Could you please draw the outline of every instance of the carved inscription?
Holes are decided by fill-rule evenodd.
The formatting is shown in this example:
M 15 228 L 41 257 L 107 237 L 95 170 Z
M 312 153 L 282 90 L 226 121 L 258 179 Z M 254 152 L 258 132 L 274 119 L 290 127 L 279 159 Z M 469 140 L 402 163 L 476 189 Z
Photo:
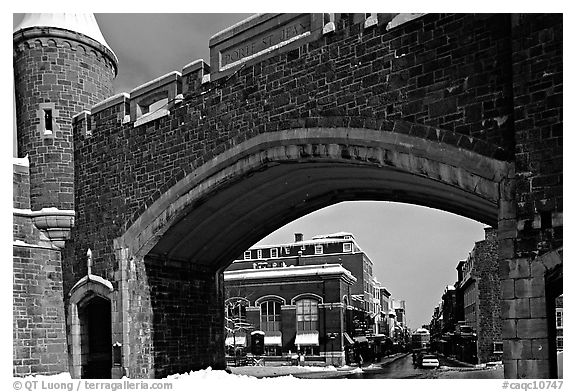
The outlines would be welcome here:
M 310 31 L 310 19 L 308 15 L 304 17 L 291 21 L 284 25 L 255 36 L 245 41 L 238 45 L 226 49 L 221 52 L 221 68 L 226 67 L 227 65 L 235 63 L 245 58 L 256 55 L 261 52 L 263 52 L 267 49 L 283 43 Z

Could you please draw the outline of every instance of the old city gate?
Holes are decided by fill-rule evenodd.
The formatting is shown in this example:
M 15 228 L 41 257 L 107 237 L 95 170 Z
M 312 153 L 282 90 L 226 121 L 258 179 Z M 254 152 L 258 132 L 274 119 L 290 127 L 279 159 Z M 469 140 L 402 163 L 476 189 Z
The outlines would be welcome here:
M 112 96 L 111 84 L 119 63 L 92 19 L 76 25 L 90 30 L 76 31 L 64 23 L 46 26 L 31 19 L 13 34 L 19 155 L 28 157 L 14 166 L 15 211 L 14 272 L 15 374 L 52 373 L 69 369 L 74 377 L 106 376 L 155 377 L 207 367 L 225 368 L 223 316 L 223 270 L 241 252 L 270 232 L 307 213 L 344 200 L 380 200 L 407 202 L 454 212 L 498 228 L 505 374 L 507 378 L 554 378 L 556 349 L 550 326 L 550 298 L 562 291 L 562 15 L 376 14 L 263 14 L 250 18 L 210 39 L 210 65 L 200 60 L 125 93 Z M 100 332 L 99 345 L 87 338 Z

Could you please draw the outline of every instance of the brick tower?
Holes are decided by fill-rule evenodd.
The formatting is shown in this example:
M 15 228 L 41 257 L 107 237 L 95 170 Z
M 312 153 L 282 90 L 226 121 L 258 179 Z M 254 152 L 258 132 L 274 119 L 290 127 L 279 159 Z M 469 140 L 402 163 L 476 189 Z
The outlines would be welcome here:
M 19 158 L 28 155 L 30 166 L 30 191 L 31 211 L 52 209 L 52 213 L 45 211 L 47 217 L 58 216 L 58 227 L 43 228 L 52 240 L 61 241 L 66 237 L 66 220 L 71 220 L 65 211 L 74 211 L 72 117 L 113 94 L 112 81 L 117 72 L 117 58 L 104 39 L 92 14 L 27 14 L 14 32 L 13 43 L 18 147 Z M 53 219 L 43 219 L 48 227 Z
M 14 308 L 14 375 L 59 373 L 68 371 L 68 361 L 62 277 L 62 253 L 74 222 L 74 154 L 72 122 L 74 116 L 113 94 L 112 82 L 117 72 L 117 58 L 103 38 L 93 14 L 27 14 L 13 32 L 13 55 L 18 153 L 19 158 L 14 161 Z

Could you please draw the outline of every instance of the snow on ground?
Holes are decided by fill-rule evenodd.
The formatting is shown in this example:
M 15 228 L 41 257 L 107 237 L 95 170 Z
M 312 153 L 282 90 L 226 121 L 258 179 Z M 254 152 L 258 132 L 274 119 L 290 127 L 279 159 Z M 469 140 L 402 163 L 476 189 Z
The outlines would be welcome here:
M 230 368 L 230 369 L 233 374 L 240 375 L 247 375 L 255 377 L 275 377 L 295 374 L 325 372 L 338 372 L 337 368 L 333 366 L 243 366 Z

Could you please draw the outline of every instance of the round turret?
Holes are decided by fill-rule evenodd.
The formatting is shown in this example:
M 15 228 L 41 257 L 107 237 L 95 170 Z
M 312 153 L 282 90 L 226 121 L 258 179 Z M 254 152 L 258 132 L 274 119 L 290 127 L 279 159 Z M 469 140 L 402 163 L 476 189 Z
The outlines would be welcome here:
M 27 14 L 13 32 L 13 63 L 15 83 L 18 153 L 19 158 L 28 155 L 30 162 L 30 186 L 31 210 L 36 211 L 45 209 L 74 211 L 74 175 L 72 121 L 73 116 L 85 110 L 89 110 L 95 104 L 113 95 L 113 80 L 117 72 L 117 58 L 105 40 L 93 14 Z

